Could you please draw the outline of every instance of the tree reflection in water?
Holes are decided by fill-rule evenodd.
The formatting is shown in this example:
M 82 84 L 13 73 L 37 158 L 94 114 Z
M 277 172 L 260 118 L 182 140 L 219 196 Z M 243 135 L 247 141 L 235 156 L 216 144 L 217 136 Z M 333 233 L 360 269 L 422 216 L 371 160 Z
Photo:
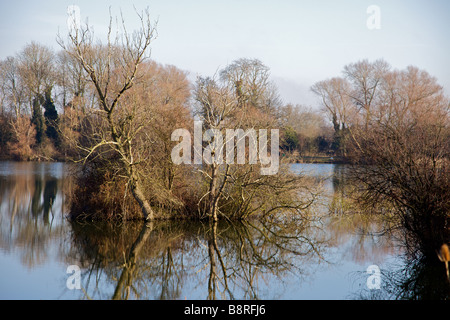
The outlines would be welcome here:
M 65 202 L 64 196 L 61 190 L 64 187 L 68 188 L 67 182 L 63 178 L 62 164 L 23 163 L 4 162 L 1 169 L 8 174 L 0 174 L 0 248 L 8 252 L 18 247 L 22 262 L 30 269 L 46 261 L 48 257 L 48 249 L 53 239 L 63 237 L 64 229 L 63 215 Z M 54 208 L 56 201 L 58 206 L 54 214 Z
M 385 269 L 381 270 L 381 281 L 379 290 L 370 290 L 364 287 L 349 297 L 354 299 L 375 300 L 450 300 L 450 284 L 445 273 L 445 268 L 442 263 L 438 263 L 433 259 L 428 259 L 423 256 L 414 258 L 405 254 L 401 263 L 387 265 Z M 361 273 L 357 276 L 363 279 L 367 279 L 367 274 Z
M 284 219 L 259 222 L 221 222 L 217 223 L 183 222 L 153 222 L 149 224 L 130 223 L 114 227 L 109 224 L 83 224 L 73 223 L 73 240 L 75 244 L 71 257 L 76 257 L 84 264 L 83 285 L 88 298 L 103 299 L 179 299 L 190 298 L 182 295 L 184 285 L 195 285 L 188 289 L 195 292 L 199 290 L 205 299 L 259 299 L 260 281 L 269 281 L 273 277 L 281 278 L 286 272 L 300 276 L 308 271 L 302 266 L 302 262 L 321 259 L 321 252 L 324 242 L 311 233 L 308 220 Z M 106 289 L 105 283 L 113 284 L 114 290 Z
M 42 277 L 43 273 L 33 271 L 53 266 L 41 283 L 61 277 L 56 291 L 68 293 L 66 267 L 74 263 L 82 267 L 83 291 L 71 292 L 71 298 L 118 299 L 245 299 L 293 297 L 282 290 L 292 290 L 294 298 L 306 290 L 298 287 L 315 274 L 321 262 L 335 258 L 366 266 L 390 256 L 399 257 L 398 245 L 402 246 L 402 258 L 395 259 L 398 265 L 384 264 L 381 269 L 382 279 L 380 291 L 364 289 L 368 275 L 364 271 L 357 275 L 363 286 L 351 295 L 343 296 L 360 299 L 448 299 L 450 285 L 446 277 L 445 265 L 434 256 L 424 256 L 423 244 L 427 238 L 421 239 L 394 221 L 385 220 L 382 215 L 369 215 L 356 211 L 345 189 L 345 172 L 334 172 L 334 184 L 330 190 L 331 196 L 337 196 L 324 204 L 335 211 L 311 212 L 310 216 L 286 217 L 261 221 L 206 223 L 187 221 L 161 221 L 148 225 L 133 222 L 117 225 L 108 222 L 84 224 L 68 222 L 64 217 L 67 200 L 64 195 L 71 190 L 72 182 L 64 177 L 66 165 L 3 162 L 0 167 L 0 243 L 1 257 L 9 256 L 27 267 L 23 269 L 17 268 L 8 276 L 21 277 L 25 272 L 33 277 Z M 38 289 L 47 298 L 56 298 L 52 293 L 46 296 L 46 291 Z M 317 287 L 320 293 L 329 287 Z M 321 223 L 316 222 L 317 214 L 321 216 Z M 13 287 L 1 287 L 6 292 Z M 61 270 L 61 274 L 55 274 L 53 270 Z M 0 263 L 9 263 L 9 257 Z M 356 269 L 344 269 L 345 273 Z
M 409 228 L 405 220 L 393 214 L 386 214 L 386 212 L 397 212 L 395 207 L 386 208 L 382 204 L 365 210 L 352 194 L 356 184 L 348 179 L 348 175 L 343 171 L 350 168 L 335 166 L 333 174 L 333 191 L 332 198 L 329 208 L 331 213 L 330 218 L 329 229 L 335 242 L 329 245 L 339 246 L 339 242 L 344 242 L 340 235 L 348 236 L 353 233 L 357 235 L 351 246 L 353 253 L 354 260 L 364 260 L 363 254 L 370 257 L 372 261 L 377 260 L 376 257 L 391 254 L 399 256 L 395 262 L 387 263 L 381 271 L 381 289 L 370 290 L 365 284 L 369 275 L 365 272 L 356 273 L 356 282 L 363 284 L 359 290 L 349 297 L 359 299 L 396 299 L 419 300 L 423 299 L 446 300 L 450 299 L 450 283 L 447 279 L 445 265 L 439 261 L 436 254 L 428 248 L 436 248 L 448 238 L 449 229 L 446 225 L 447 217 L 434 219 L 430 217 L 425 228 L 419 233 Z M 364 249 L 367 238 L 371 236 L 373 244 Z

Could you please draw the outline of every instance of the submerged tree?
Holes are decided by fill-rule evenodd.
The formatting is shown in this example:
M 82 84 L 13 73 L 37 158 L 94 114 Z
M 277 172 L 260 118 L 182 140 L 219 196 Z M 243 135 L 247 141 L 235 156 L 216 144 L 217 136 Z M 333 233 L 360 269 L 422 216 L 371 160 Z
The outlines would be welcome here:
M 156 33 L 155 25 L 151 22 L 148 10 L 142 13 L 137 13 L 141 27 L 132 33 L 127 32 L 123 18 L 122 19 L 122 30 L 112 40 L 112 18 L 111 16 L 106 44 L 94 45 L 94 35 L 92 29 L 87 25 L 80 28 L 73 28 L 69 35 L 69 41 L 67 45 L 60 37 L 58 42 L 67 53 L 81 64 L 96 92 L 97 109 L 93 111 L 98 119 L 101 130 L 96 132 L 91 138 L 90 144 L 83 147 L 86 153 L 85 161 L 89 161 L 98 152 L 110 152 L 114 155 L 111 159 L 113 165 L 117 166 L 127 178 L 127 183 L 134 198 L 141 210 L 143 218 L 149 220 L 154 219 L 154 214 L 147 197 L 144 193 L 141 180 L 141 173 L 136 169 L 140 159 L 136 158 L 133 141 L 136 136 L 143 127 L 141 123 L 134 123 L 138 116 L 132 106 L 128 105 L 128 112 L 120 112 L 125 108 L 123 100 L 124 94 L 134 86 L 139 68 L 144 61 L 149 58 L 149 50 Z
M 382 103 L 378 104 L 372 111 L 370 125 L 366 131 L 365 125 L 353 128 L 355 140 L 359 146 L 355 147 L 356 162 L 370 165 L 358 166 L 355 175 L 366 187 L 365 198 L 375 203 L 383 202 L 387 200 L 395 203 L 400 212 L 405 226 L 418 237 L 422 252 L 428 255 L 434 255 L 434 249 L 443 243 L 450 241 L 450 234 L 448 229 L 450 206 L 450 136 L 449 101 L 443 93 L 442 87 L 427 72 L 409 66 L 406 70 L 390 74 L 386 81 Z
M 444 242 L 449 242 L 450 182 L 449 177 L 450 151 L 449 102 L 437 80 L 425 71 L 411 66 L 403 70 L 391 70 L 385 62 L 381 60 L 371 63 L 364 61 L 346 66 L 344 72 L 349 82 L 346 90 L 341 91 L 332 86 L 333 80 L 318 83 L 312 89 L 322 97 L 325 106 L 333 119 L 338 119 L 337 115 L 344 114 L 349 159 L 356 164 L 351 173 L 363 189 L 362 198 L 366 203 L 376 205 L 384 204 L 399 214 L 404 226 L 415 236 L 421 251 L 426 254 L 435 256 L 434 250 Z M 345 105 L 351 114 L 335 112 Z
M 206 131 L 203 135 L 205 142 L 198 151 L 194 145 L 194 153 L 204 157 L 204 163 L 199 171 L 201 173 L 200 184 L 203 188 L 199 196 L 198 207 L 201 216 L 205 215 L 214 221 L 222 217 L 228 219 L 246 219 L 252 216 L 272 215 L 278 212 L 300 214 L 314 201 L 317 190 L 313 190 L 303 176 L 290 173 L 287 164 L 279 164 L 279 124 L 267 95 L 268 69 L 257 60 L 238 60 L 220 72 L 222 78 L 198 78 L 194 93 L 196 113 Z

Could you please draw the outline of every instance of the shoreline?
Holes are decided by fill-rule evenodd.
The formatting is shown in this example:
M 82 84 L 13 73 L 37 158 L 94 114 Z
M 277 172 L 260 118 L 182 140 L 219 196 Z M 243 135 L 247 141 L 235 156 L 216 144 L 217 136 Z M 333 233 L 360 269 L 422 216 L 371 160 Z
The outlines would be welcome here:
M 339 157 L 327 156 L 305 156 L 301 157 L 299 156 L 292 160 L 291 164 L 302 164 L 300 163 L 309 164 L 307 163 L 314 164 L 349 164 L 349 162 Z M 51 163 L 55 162 L 72 163 L 76 162 L 77 160 L 70 159 L 58 158 L 53 159 L 44 157 L 36 157 L 30 160 L 17 160 L 13 158 L 7 157 L 0 157 L 0 161 L 23 162 L 32 162 L 43 163 L 47 162 Z

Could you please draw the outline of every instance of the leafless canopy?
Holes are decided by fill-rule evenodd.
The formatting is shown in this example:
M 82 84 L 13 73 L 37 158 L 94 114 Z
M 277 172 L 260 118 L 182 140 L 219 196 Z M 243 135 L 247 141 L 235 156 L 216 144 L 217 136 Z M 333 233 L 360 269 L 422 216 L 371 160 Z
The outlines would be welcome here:
M 150 45 L 156 35 L 155 25 L 151 21 L 148 9 L 143 12 L 136 12 L 140 23 L 139 29 L 131 33 L 127 31 L 122 14 L 116 34 L 113 38 L 113 19 L 111 14 L 106 43 L 94 43 L 95 39 L 92 28 L 87 24 L 79 28 L 71 28 L 68 37 L 68 45 L 59 35 L 58 42 L 68 55 L 74 58 L 80 63 L 87 75 L 90 82 L 95 88 L 99 114 L 107 123 L 104 133 L 99 134 L 100 140 L 85 148 L 86 153 L 85 162 L 100 147 L 109 147 L 118 157 L 118 163 L 127 176 L 130 189 L 135 199 L 140 206 L 145 219 L 154 219 L 153 211 L 143 192 L 139 174 L 136 169 L 136 161 L 132 141 L 141 128 L 132 128 L 130 124 L 134 118 L 134 114 L 128 114 L 125 118 L 118 116 L 117 109 L 121 102 L 125 92 L 132 88 L 135 83 L 139 67 L 150 55 Z

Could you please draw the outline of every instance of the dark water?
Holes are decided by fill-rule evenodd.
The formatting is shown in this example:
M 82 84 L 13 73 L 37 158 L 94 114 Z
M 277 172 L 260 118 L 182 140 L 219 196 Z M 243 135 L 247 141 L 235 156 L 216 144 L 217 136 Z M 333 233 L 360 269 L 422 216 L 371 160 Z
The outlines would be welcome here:
M 377 232 L 383 229 L 383 222 L 365 219 L 361 216 L 328 215 L 327 208 L 330 200 L 325 196 L 310 220 L 299 219 L 259 222 L 209 224 L 194 222 L 155 222 L 151 224 L 131 223 L 113 225 L 102 223 L 89 224 L 71 223 L 66 218 L 68 203 L 64 193 L 71 188 L 70 179 L 66 178 L 69 165 L 60 163 L 26 163 L 0 162 L 0 299 L 281 299 L 378 299 L 423 298 L 424 293 L 404 289 L 403 284 L 412 281 L 425 273 L 419 264 L 406 260 L 393 234 Z M 345 174 L 345 167 L 328 164 L 306 165 L 292 165 L 292 171 L 327 177 L 323 187 L 326 195 L 330 196 L 337 192 L 339 177 Z M 427 292 L 435 292 L 441 285 L 427 281 Z M 433 274 L 443 271 L 439 268 Z

